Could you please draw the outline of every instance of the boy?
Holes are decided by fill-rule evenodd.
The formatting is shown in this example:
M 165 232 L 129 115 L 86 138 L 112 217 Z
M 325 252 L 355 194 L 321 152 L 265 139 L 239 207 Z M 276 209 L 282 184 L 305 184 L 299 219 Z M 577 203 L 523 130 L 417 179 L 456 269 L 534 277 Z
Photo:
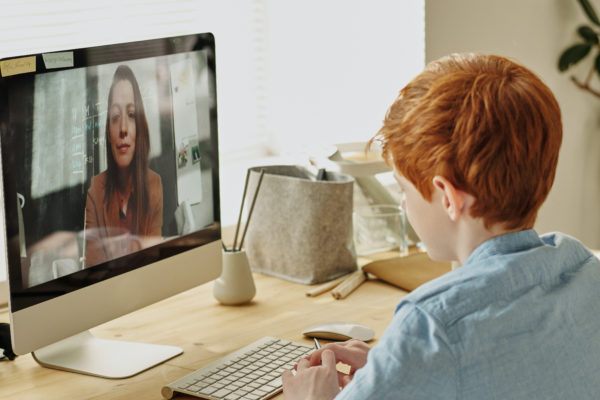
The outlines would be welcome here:
M 405 209 L 412 225 L 433 259 L 458 261 L 461 267 L 413 291 L 398 304 L 391 324 L 374 349 L 358 341 L 327 345 L 297 364 L 297 374 L 283 373 L 285 399 L 562 399 L 598 399 L 600 385 L 600 262 L 579 241 L 560 233 L 540 236 L 531 228 L 553 182 L 562 136 L 560 109 L 550 90 L 531 71 L 502 57 L 473 54 L 451 55 L 432 63 L 403 89 L 390 109 L 376 138 L 382 142 L 383 156 L 394 169 L 394 175 L 405 196 Z M 335 365 L 339 360 L 352 366 L 349 376 L 336 372 Z

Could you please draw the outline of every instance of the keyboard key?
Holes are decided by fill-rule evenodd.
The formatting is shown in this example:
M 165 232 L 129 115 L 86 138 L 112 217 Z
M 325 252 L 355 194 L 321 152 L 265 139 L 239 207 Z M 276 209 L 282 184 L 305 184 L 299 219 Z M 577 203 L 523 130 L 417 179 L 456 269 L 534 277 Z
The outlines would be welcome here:
M 210 395 L 216 391 L 217 389 L 213 387 L 208 387 L 201 389 L 198 393 L 202 395 Z
M 189 386 L 186 390 L 193 392 L 197 392 L 202 389 L 200 386 L 194 385 L 190 385 L 192 386 Z
M 243 396 L 250 392 L 250 391 L 245 388 L 240 388 L 234 392 L 236 395 Z
M 282 379 L 280 375 L 279 377 L 278 377 L 267 383 L 266 382 L 266 386 L 269 386 L 277 388 L 282 386 Z
M 277 378 L 281 376 L 282 375 L 275 371 L 273 372 L 272 372 L 265 376 L 267 378 L 272 379 L 270 380 Z
M 271 391 L 267 391 L 262 389 L 258 389 L 254 391 L 253 390 L 252 394 L 257 394 L 255 395 L 263 396 L 269 393 Z
M 216 397 L 223 397 L 223 398 L 231 392 L 231 390 L 223 388 L 223 389 L 218 390 L 218 391 L 211 394 L 211 396 Z
M 176 385 L 176 388 L 181 389 L 186 389 L 188 387 L 193 385 L 193 384 L 188 382 L 184 382 Z

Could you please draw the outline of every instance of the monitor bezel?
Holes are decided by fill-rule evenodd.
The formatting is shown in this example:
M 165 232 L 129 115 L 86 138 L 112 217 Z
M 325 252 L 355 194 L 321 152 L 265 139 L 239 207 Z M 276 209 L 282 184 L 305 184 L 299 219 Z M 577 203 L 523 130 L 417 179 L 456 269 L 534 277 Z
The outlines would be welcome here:
M 21 79 L 30 79 L 37 74 L 50 73 L 64 70 L 138 60 L 143 58 L 163 56 L 201 50 L 206 52 L 208 72 L 213 75 L 209 82 L 209 92 L 214 101 L 209 110 L 211 152 L 214 156 L 211 167 L 214 189 L 212 194 L 214 223 L 198 231 L 171 239 L 134 253 L 28 288 L 23 285 L 21 277 L 21 263 L 18 230 L 17 202 L 9 200 L 16 198 L 15 184 L 9 169 L 2 165 L 2 183 L 5 225 L 6 253 L 7 258 L 11 313 L 19 311 L 104 281 L 216 241 L 220 241 L 221 237 L 219 182 L 219 166 L 217 128 L 215 47 L 214 36 L 209 32 L 186 35 L 66 50 L 73 54 L 73 66 L 47 69 L 43 61 L 43 53 L 21 55 L 17 57 L 35 57 L 37 68 L 35 72 L 18 75 L 0 77 L 0 91 L 5 81 Z

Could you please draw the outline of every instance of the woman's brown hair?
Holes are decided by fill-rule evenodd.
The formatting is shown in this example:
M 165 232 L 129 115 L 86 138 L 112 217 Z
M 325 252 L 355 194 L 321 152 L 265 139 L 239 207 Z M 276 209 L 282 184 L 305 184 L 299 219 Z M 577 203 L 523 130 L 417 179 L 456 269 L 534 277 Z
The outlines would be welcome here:
M 109 92 L 107 109 L 111 108 L 114 85 L 123 80 L 130 82 L 133 88 L 135 107 L 136 140 L 135 145 L 135 153 L 130 166 L 134 189 L 131 201 L 131 205 L 134 212 L 133 216 L 134 234 L 143 235 L 148 233 L 149 228 L 149 196 L 146 183 L 150 148 L 149 131 L 141 94 L 138 83 L 132 70 L 127 65 L 120 65 L 114 73 L 112 84 Z M 112 201 L 116 189 L 118 168 L 112 154 L 109 129 L 110 117 L 107 112 L 106 130 L 107 168 L 107 176 L 106 189 L 104 201 L 108 208 L 115 206 Z

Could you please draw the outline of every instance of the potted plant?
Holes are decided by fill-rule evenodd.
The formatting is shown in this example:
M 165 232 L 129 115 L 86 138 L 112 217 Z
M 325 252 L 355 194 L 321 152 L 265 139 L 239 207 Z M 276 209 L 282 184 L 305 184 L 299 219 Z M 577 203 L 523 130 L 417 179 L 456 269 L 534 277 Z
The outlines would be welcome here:
M 571 76 L 571 79 L 575 85 L 597 97 L 600 98 L 600 89 L 595 89 L 591 87 L 592 78 L 596 75 L 600 79 L 600 41 L 599 37 L 600 25 L 600 20 L 592 4 L 587 0 L 577 0 L 592 25 L 582 25 L 577 28 L 577 32 L 579 37 L 579 41 L 565 49 L 560 56 L 558 62 L 558 67 L 559 71 L 564 72 L 574 65 L 585 59 L 588 55 L 593 54 L 593 62 L 584 80 L 579 79 L 575 76 Z

